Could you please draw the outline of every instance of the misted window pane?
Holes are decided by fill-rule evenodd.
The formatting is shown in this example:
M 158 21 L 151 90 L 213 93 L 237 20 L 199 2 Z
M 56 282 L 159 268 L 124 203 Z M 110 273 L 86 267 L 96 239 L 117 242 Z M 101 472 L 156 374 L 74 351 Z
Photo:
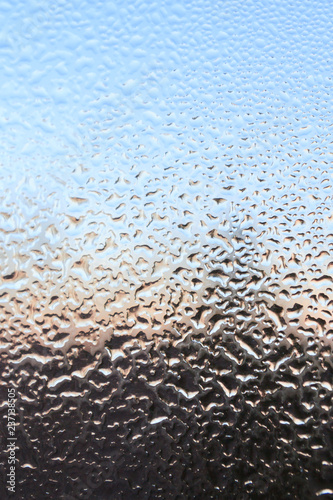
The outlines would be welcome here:
M 255 500 L 333 498 L 332 370 L 333 298 L 332 128 L 333 2 L 287 1 L 68 1 L 28 1 L 19 3 L 0 1 L 1 26 L 0 47 L 1 76 L 0 81 L 1 154 L 0 161 L 0 284 L 2 429 L 0 497 L 19 499 Z

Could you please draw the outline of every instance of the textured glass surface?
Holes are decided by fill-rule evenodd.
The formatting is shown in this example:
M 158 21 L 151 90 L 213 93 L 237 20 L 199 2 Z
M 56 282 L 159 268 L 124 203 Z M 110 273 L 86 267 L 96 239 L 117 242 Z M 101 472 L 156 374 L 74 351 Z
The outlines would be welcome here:
M 1 1 L 0 68 L 0 194 L 1 450 L 0 498 L 30 499 L 163 500 L 204 499 L 253 500 L 333 498 L 332 366 L 333 310 L 332 28 L 333 6 L 332 0 L 192 1 Z M 9 465 L 7 389 L 15 389 L 16 448 L 15 493 L 6 484 Z

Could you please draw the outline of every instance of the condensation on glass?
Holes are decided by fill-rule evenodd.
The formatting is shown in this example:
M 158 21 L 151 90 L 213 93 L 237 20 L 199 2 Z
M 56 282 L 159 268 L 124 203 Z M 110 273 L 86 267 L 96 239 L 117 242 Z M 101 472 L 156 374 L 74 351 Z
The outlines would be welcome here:
M 332 1 L 156 1 L 94 2 L 30 0 L 13 5 L 1 0 L 0 59 L 1 63 L 0 280 L 2 435 L 6 437 L 7 389 L 14 386 L 17 394 L 16 498 L 43 499 L 236 499 L 305 499 L 333 497 L 332 371 L 333 297 L 332 131 Z M 4 440 L 1 446 L 1 498 L 6 498 L 7 451 Z

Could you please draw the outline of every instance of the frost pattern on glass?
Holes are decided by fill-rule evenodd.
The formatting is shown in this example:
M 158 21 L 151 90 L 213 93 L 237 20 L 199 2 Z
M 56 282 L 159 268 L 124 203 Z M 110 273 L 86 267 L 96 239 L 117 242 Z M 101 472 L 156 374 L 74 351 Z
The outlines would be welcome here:
M 329 1 L 166 1 L 85 2 L 59 0 L 51 5 L 46 2 L 0 2 L 1 120 L 0 207 L 1 435 L 6 436 L 6 388 L 11 385 L 17 389 L 17 499 L 152 499 L 170 500 L 193 499 L 292 499 L 333 498 L 332 366 L 333 310 L 332 98 L 333 4 Z M 2 440 L 0 497 L 6 498 L 7 454 Z

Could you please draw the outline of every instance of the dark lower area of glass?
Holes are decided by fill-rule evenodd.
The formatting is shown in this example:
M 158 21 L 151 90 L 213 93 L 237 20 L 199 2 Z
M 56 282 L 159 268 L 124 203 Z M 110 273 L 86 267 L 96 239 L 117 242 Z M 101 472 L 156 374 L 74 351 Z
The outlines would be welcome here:
M 322 382 L 330 377 L 331 362 L 325 360 L 325 346 L 318 344 L 315 358 L 305 341 L 292 344 L 288 336 L 259 360 L 247 355 L 231 336 L 219 332 L 213 336 L 194 334 L 185 339 L 168 338 L 148 340 L 141 336 L 141 350 L 129 335 L 111 339 L 103 352 L 93 355 L 73 347 L 66 355 L 56 354 L 50 364 L 34 368 L 31 362 L 15 372 L 19 399 L 17 409 L 20 420 L 17 437 L 20 448 L 18 455 L 21 466 L 17 473 L 17 492 L 15 498 L 40 499 L 44 498 L 135 499 L 312 499 L 321 491 L 323 498 L 331 498 L 323 492 L 332 487 L 332 465 L 333 435 L 330 423 L 331 395 Z M 112 361 L 110 353 L 114 348 L 123 349 L 124 355 Z M 35 344 L 35 352 L 44 357 L 51 355 L 47 349 Z M 273 372 L 267 369 L 268 364 L 286 358 Z M 53 374 L 57 374 L 58 383 L 52 387 Z M 88 374 L 80 378 L 88 367 Z

